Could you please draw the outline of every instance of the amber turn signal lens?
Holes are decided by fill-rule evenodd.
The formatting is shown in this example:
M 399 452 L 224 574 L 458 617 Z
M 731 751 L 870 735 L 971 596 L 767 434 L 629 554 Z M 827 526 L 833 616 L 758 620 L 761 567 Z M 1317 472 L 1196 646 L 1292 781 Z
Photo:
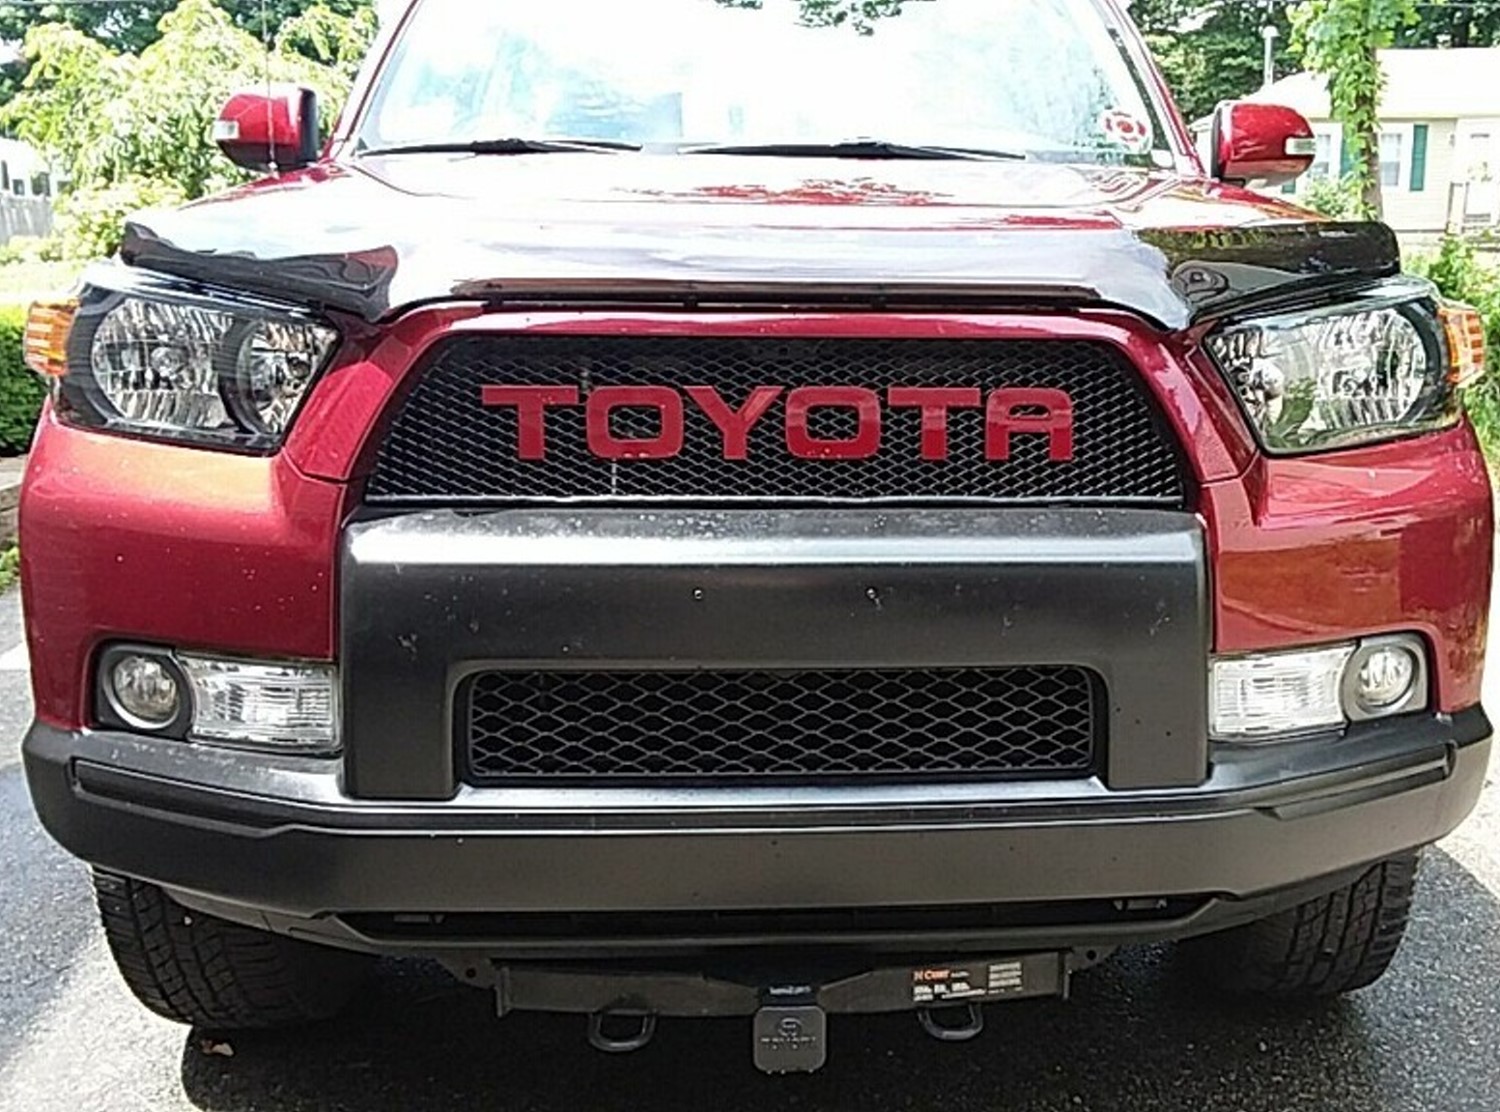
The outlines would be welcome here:
M 65 374 L 67 366 L 66 345 L 78 307 L 77 300 L 34 301 L 29 309 L 24 336 L 24 358 L 27 365 L 38 374 L 51 377 L 60 377 Z
M 1460 303 L 1446 302 L 1439 307 L 1439 314 L 1444 326 L 1450 353 L 1449 381 L 1456 386 L 1465 386 L 1477 380 L 1484 373 L 1486 362 L 1486 342 L 1484 321 L 1476 309 Z

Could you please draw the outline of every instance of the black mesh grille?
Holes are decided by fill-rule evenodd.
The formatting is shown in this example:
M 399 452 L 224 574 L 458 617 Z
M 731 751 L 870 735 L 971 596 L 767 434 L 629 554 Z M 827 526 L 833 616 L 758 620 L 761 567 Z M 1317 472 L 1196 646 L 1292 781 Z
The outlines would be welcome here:
M 1092 342 L 893 339 L 798 339 L 485 335 L 448 340 L 425 369 L 382 446 L 366 496 L 371 502 L 398 504 L 471 504 L 592 499 L 779 500 L 959 499 L 1180 504 L 1184 493 L 1177 458 L 1130 363 L 1111 346 Z M 921 459 L 921 414 L 916 408 L 884 409 L 879 451 L 870 459 L 809 460 L 791 456 L 786 443 L 784 396 L 750 430 L 746 460 L 726 460 L 723 435 L 695 402 L 684 399 L 684 444 L 671 459 L 608 461 L 589 451 L 584 406 L 547 408 L 545 459 L 519 459 L 517 409 L 482 405 L 482 386 L 575 386 L 582 402 L 599 385 L 711 386 L 737 411 L 757 386 L 860 386 L 885 397 L 888 387 L 941 386 L 976 388 L 1041 388 L 1065 391 L 1074 406 L 1074 458 L 1064 463 L 1052 459 L 1046 434 L 1013 436 L 1009 460 L 986 459 L 984 412 L 975 408 L 949 411 L 949 456 L 943 462 Z M 661 433 L 661 414 L 650 407 L 614 409 L 611 431 L 620 438 L 649 439 Z M 851 409 L 812 409 L 808 431 L 820 439 L 850 437 L 859 426 Z
M 684 672 L 543 672 L 485 673 L 469 681 L 460 707 L 460 738 L 471 783 L 494 783 L 548 777 L 631 779 L 718 779 L 740 777 L 856 778 L 886 776 L 1084 776 L 1094 769 L 1099 732 L 1098 678 L 1078 667 L 1049 666 L 908 671 Z

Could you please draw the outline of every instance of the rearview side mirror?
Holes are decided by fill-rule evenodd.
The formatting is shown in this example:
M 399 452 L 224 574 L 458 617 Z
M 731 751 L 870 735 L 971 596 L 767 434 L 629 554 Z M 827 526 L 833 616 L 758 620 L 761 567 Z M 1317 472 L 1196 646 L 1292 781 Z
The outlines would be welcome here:
M 319 125 L 316 93 L 310 88 L 292 85 L 274 85 L 264 89 L 240 91 L 231 96 L 214 123 L 213 137 L 226 157 L 240 167 L 257 172 L 295 170 L 315 162 L 319 152 Z
M 1277 185 L 1293 180 L 1310 169 L 1316 154 L 1316 141 L 1310 124 L 1299 112 L 1283 106 L 1240 101 L 1220 103 L 1214 112 L 1210 137 L 1210 177 L 1239 185 L 1254 180 Z

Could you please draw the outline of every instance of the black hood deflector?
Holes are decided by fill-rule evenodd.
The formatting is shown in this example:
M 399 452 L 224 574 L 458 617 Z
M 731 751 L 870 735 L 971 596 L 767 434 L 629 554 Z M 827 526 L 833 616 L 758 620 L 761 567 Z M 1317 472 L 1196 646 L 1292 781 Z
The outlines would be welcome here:
M 1382 224 L 1320 221 L 1280 202 L 1210 183 L 1153 173 L 985 164 L 979 181 L 968 163 L 941 179 L 930 164 L 881 167 L 882 179 L 800 180 L 787 188 L 726 184 L 725 170 L 756 172 L 757 161 L 713 159 L 716 178 L 650 182 L 612 180 L 603 187 L 555 177 L 554 164 L 580 165 L 578 158 L 553 157 L 540 182 L 535 160 L 407 159 L 384 174 L 335 166 L 252 186 L 178 210 L 141 213 L 128 222 L 120 257 L 128 264 L 189 280 L 312 305 L 378 321 L 422 304 L 458 300 L 504 303 L 875 304 L 1097 305 L 1127 309 L 1171 330 L 1255 304 L 1300 297 L 1330 286 L 1366 284 L 1400 271 L 1395 235 Z M 428 174 L 413 182 L 411 163 L 444 170 L 441 191 Z

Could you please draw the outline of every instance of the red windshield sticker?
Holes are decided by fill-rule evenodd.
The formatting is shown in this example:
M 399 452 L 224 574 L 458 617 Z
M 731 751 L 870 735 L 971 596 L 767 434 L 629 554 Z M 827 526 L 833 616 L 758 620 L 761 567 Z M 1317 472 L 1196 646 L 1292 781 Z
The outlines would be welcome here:
M 1101 114 L 1099 127 L 1105 139 L 1124 148 L 1128 152 L 1138 154 L 1145 153 L 1151 149 L 1152 136 L 1149 124 L 1138 116 L 1120 109 L 1110 109 Z

